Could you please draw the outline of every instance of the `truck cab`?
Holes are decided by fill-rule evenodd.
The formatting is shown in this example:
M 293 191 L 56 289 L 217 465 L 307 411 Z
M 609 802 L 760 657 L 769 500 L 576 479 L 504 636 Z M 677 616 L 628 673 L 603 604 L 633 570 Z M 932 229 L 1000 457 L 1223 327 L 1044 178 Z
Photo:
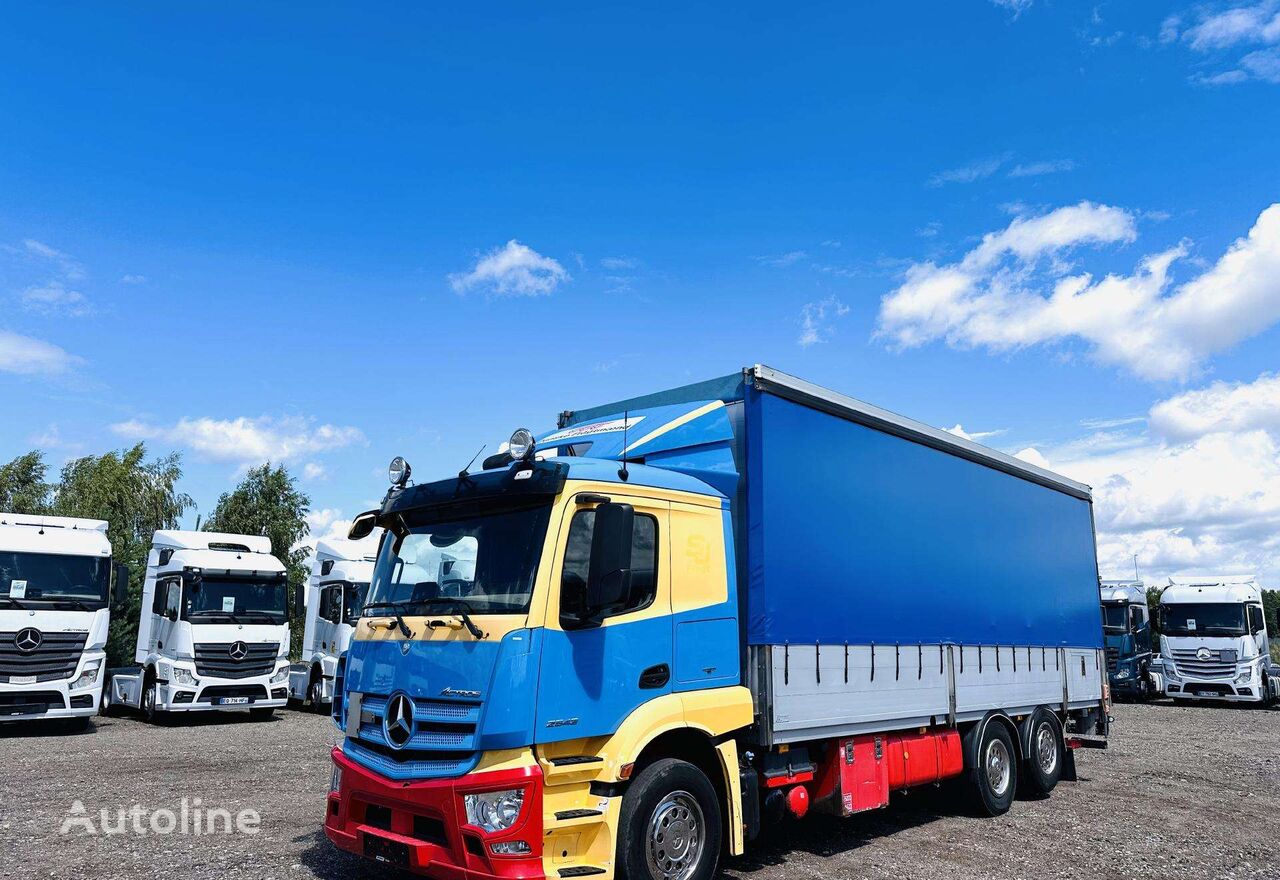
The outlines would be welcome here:
M 149 552 L 135 655 L 138 668 L 112 671 L 107 706 L 127 706 L 140 710 L 153 723 L 175 713 L 246 709 L 256 718 L 269 718 L 275 709 L 287 705 L 290 642 L 287 571 L 273 554 L 267 537 L 194 531 L 165 530 L 156 532 Z
M 128 578 L 127 568 L 114 564 L 105 521 L 76 518 L 0 513 L 0 721 L 34 719 L 70 719 L 72 726 L 85 726 L 98 709 L 105 675 L 105 655 L 111 601 L 122 601 Z
M 1166 695 L 1176 700 L 1214 700 L 1269 704 L 1280 694 L 1280 681 L 1270 659 L 1270 638 L 1260 589 L 1254 576 L 1213 576 L 1172 578 L 1161 594 L 1159 610 Z
M 1152 630 L 1145 588 L 1143 581 L 1102 581 L 1101 601 L 1108 676 L 1113 695 L 1145 700 L 1158 691 L 1152 678 L 1151 666 L 1153 657 Z
M 290 672 L 290 698 L 318 712 L 328 711 L 332 701 L 334 677 L 339 656 L 346 651 L 359 618 L 377 556 L 379 535 L 371 535 L 360 541 L 338 538 L 323 539 L 317 543 L 308 580 L 300 587 L 295 607 L 305 608 L 305 623 L 301 662 L 294 664 Z

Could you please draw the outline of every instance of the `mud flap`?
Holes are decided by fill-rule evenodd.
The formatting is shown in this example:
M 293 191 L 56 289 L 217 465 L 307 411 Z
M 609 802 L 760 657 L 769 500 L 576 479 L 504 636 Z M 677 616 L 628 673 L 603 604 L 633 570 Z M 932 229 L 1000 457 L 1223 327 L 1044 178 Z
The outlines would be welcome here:
M 1062 781 L 1071 782 L 1078 782 L 1077 768 L 1075 757 L 1075 750 L 1069 748 L 1065 750 L 1062 772 L 1060 777 Z

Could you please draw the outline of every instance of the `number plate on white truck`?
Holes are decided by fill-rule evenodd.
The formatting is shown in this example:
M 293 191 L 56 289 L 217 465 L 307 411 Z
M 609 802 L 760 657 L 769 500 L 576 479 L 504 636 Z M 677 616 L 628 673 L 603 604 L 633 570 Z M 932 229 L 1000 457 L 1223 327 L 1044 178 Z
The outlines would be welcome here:
M 10 676 L 9 683 L 15 685 L 21 685 L 34 684 L 37 680 L 37 676 L 32 675 L 30 676 Z
M 217 700 L 217 705 L 246 705 L 251 702 L 251 698 L 247 697 L 224 697 Z

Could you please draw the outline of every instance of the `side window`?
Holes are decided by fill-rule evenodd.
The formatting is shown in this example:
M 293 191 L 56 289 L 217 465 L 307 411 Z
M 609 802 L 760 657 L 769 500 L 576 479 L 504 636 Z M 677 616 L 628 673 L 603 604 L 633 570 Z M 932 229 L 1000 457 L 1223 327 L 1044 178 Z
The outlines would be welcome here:
M 1259 606 L 1249 606 L 1250 627 L 1251 632 L 1256 633 L 1262 632 L 1265 628 L 1265 620 L 1262 608 Z
M 167 585 L 167 595 L 165 605 L 165 612 L 177 613 L 180 612 L 181 595 L 182 593 L 181 582 L 177 580 L 170 580 Z
M 625 606 L 607 615 L 613 617 L 643 609 L 655 600 L 657 580 L 657 518 L 647 514 L 635 514 L 631 564 L 632 572 L 631 590 Z M 565 554 L 562 578 L 562 605 L 574 598 L 583 596 L 590 567 L 590 555 L 595 514 L 593 510 L 576 512 L 571 522 Z
M 317 611 L 317 618 L 325 620 L 329 619 L 331 615 L 330 607 L 331 597 L 331 593 L 330 589 L 326 587 L 322 587 L 319 591 L 319 603 Z
M 153 614 L 160 615 L 164 614 L 167 598 L 167 592 L 168 580 L 161 580 L 156 582 L 154 589 L 152 606 L 151 610 Z
M 334 623 L 340 623 L 342 610 L 342 592 L 343 588 L 341 584 L 335 584 L 325 589 L 326 597 L 325 603 L 327 611 L 325 615 L 326 619 Z

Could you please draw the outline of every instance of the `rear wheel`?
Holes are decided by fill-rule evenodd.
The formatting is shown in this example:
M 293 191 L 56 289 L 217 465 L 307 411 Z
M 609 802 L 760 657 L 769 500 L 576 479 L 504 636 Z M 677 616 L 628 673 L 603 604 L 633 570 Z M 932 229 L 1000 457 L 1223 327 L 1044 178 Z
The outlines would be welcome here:
M 720 805 L 713 786 L 701 770 L 687 762 L 663 758 L 644 769 L 630 785 L 624 797 L 619 825 L 617 861 L 625 880 L 709 880 L 715 873 L 721 847 L 722 823 Z
M 1029 731 L 1029 754 L 1024 763 L 1024 774 L 1027 790 L 1033 794 L 1046 795 L 1052 791 L 1060 780 L 1063 772 L 1065 748 L 1056 720 L 1046 711 L 1040 708 L 1033 716 Z
M 970 748 L 966 749 L 966 759 L 969 763 L 968 776 L 974 809 L 979 815 L 998 816 L 1008 812 L 1013 803 L 1018 782 L 1018 767 L 1017 752 L 1012 735 L 1002 722 L 993 719 L 972 729 L 968 737 Z

